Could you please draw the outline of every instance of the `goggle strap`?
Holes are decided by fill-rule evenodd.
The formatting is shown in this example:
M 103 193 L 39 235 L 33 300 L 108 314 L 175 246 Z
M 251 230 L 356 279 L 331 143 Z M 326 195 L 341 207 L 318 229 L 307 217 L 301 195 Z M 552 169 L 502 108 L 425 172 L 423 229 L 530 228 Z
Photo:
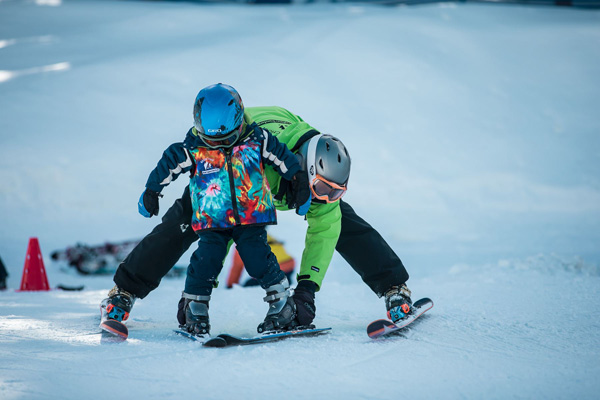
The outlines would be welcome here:
M 324 135 L 318 134 L 311 138 L 308 144 L 307 155 L 307 159 L 306 164 L 309 181 L 312 185 L 313 180 L 316 178 L 317 174 L 315 162 L 316 158 L 316 150 L 319 139 Z

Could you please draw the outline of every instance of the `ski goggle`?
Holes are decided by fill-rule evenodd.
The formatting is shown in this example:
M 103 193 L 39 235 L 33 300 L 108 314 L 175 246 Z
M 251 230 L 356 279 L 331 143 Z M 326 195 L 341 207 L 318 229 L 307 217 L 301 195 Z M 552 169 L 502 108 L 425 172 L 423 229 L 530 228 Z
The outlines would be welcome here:
M 310 184 L 310 188 L 314 198 L 331 203 L 336 201 L 340 199 L 345 193 L 347 189 L 346 185 L 342 186 L 328 180 L 324 178 L 317 174 Z
M 243 123 L 236 128 L 230 132 L 223 135 L 217 136 L 209 136 L 203 133 L 198 132 L 204 142 L 211 148 L 229 148 L 235 144 L 238 140 L 241 135 L 244 125 Z

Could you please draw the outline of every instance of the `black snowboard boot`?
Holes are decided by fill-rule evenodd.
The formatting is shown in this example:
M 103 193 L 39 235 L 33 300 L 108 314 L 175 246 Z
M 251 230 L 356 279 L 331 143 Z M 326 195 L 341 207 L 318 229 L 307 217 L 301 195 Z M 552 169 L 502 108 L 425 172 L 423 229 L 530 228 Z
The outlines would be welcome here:
M 130 312 L 136 299 L 136 297 L 130 293 L 116 286 L 115 286 L 108 292 L 108 298 L 103 300 L 102 305 L 105 309 L 107 318 L 116 320 L 120 322 L 123 322 L 127 320 Z
M 210 331 L 209 314 L 208 315 L 210 296 L 194 295 L 182 292 L 182 297 L 184 300 L 183 306 L 185 318 L 185 329 L 192 334 L 196 336 L 201 336 L 208 335 Z
M 290 327 L 293 322 L 296 315 L 296 306 L 290 294 L 288 278 L 284 278 L 281 282 L 266 288 L 267 296 L 263 298 L 264 301 L 269 303 L 269 310 L 263 322 L 257 328 L 258 333 L 262 333 L 279 330 L 284 330 Z
M 385 300 L 388 318 L 395 323 L 405 318 L 413 312 L 412 302 L 410 297 L 411 293 L 405 283 L 400 286 L 392 286 L 385 294 Z

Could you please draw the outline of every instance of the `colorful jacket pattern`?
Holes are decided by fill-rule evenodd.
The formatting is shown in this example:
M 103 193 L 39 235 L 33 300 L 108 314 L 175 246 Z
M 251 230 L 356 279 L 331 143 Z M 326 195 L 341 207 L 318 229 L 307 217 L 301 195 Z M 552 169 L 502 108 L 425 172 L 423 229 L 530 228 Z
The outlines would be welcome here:
M 226 229 L 241 225 L 276 224 L 276 213 L 263 164 L 267 164 L 284 178 L 290 180 L 300 167 L 297 159 L 289 150 L 267 131 L 260 128 L 255 124 L 249 124 L 246 129 L 242 141 L 230 149 L 209 149 L 196 133 L 194 128 L 190 129 L 183 143 L 174 143 L 164 153 L 156 168 L 151 173 L 146 184 L 147 188 L 159 192 L 182 173 L 193 171 L 190 181 L 190 191 L 193 209 L 192 226 L 195 231 L 210 229 Z

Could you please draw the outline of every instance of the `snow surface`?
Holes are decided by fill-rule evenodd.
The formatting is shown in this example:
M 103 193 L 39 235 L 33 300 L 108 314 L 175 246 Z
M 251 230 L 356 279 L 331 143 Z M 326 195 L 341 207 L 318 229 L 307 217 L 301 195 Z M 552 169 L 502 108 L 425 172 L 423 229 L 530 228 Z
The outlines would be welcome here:
M 8 290 L 0 293 L 0 399 L 294 398 L 375 399 L 486 398 L 593 399 L 600 393 L 600 127 L 600 11 L 507 5 L 439 4 L 411 7 L 384 7 L 355 4 L 320 4 L 285 6 L 214 5 L 181 2 L 12 0 L 0 1 L 0 254 L 9 271 Z M 407 265 L 414 297 L 430 296 L 437 305 L 402 338 L 373 341 L 366 336 L 366 323 L 384 316 L 385 307 L 339 256 L 334 257 L 322 291 L 317 294 L 317 326 L 334 328 L 329 336 L 232 349 L 205 349 L 171 334 L 183 279 L 165 279 L 159 289 L 135 304 L 127 343 L 103 343 L 97 330 L 98 305 L 112 285 L 111 276 L 83 277 L 63 272 L 48 259 L 50 252 L 79 242 L 94 244 L 142 237 L 159 221 L 138 216 L 135 205 L 150 171 L 168 144 L 181 139 L 191 124 L 192 102 L 199 88 L 221 81 L 238 88 L 246 105 L 279 105 L 292 110 L 323 131 L 342 137 L 354 160 L 347 201 L 382 233 Z M 215 289 L 211 306 L 212 333 L 252 334 L 266 312 L 262 289 Z M 51 286 L 85 284 L 84 292 L 18 292 L 28 238 L 39 237 Z M 292 213 L 279 213 L 280 224 L 272 230 L 299 259 L 306 224 Z M 184 177 L 165 191 L 162 212 L 180 195 L 186 183 Z

